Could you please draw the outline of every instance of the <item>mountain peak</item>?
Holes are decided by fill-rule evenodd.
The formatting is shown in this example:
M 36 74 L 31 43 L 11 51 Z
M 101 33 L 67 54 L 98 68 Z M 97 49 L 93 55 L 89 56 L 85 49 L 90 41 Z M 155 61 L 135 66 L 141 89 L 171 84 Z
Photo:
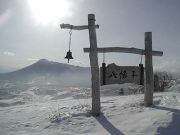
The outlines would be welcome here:
M 46 59 L 45 59 L 41 59 L 36 62 L 38 63 L 46 63 L 50 61 Z
M 83 79 L 79 82 L 83 82 L 85 76 L 90 74 L 90 72 L 89 68 L 81 67 L 79 67 L 62 63 L 51 61 L 50 61 L 46 59 L 41 59 L 39 60 L 33 64 L 18 70 L 13 72 L 5 73 L 7 74 L 0 75 L 0 80 L 8 80 L 19 81 L 17 80 L 24 81 L 32 80 L 36 79 L 39 80 L 39 78 L 42 82 L 46 80 L 46 79 L 51 81 L 56 80 L 54 81 L 58 80 L 58 83 L 62 81 L 64 84 L 64 80 L 69 80 L 71 77 L 71 82 L 75 82 L 79 76 L 82 76 Z M 57 78 L 62 78 L 60 79 Z M 75 79 L 72 79 L 73 78 Z

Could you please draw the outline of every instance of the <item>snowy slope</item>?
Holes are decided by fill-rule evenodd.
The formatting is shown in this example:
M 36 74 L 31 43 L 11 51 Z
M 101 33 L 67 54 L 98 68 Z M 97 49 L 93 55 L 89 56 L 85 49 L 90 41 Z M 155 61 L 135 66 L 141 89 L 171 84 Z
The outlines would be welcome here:
M 53 61 L 49 61 L 45 59 L 42 59 L 32 64 L 16 71 L 11 72 L 7 73 L 0 73 L 0 85 L 1 85 L 3 81 L 3 85 L 8 82 L 4 82 L 6 81 L 9 81 L 15 83 L 26 83 L 28 82 L 36 84 L 34 85 L 41 84 L 52 83 L 57 85 L 66 86 L 90 86 L 90 68 L 86 67 L 81 67 L 67 64 L 55 62 Z
M 88 135 L 119 135 L 123 134 L 128 135 L 152 135 L 156 134 L 169 135 L 180 135 L 180 93 L 177 92 L 178 87 L 175 92 L 154 93 L 154 107 L 146 108 L 143 105 L 143 94 L 129 95 L 125 95 L 123 96 L 119 95 L 119 89 L 123 89 L 127 91 L 134 89 L 141 89 L 140 86 L 132 84 L 124 84 L 122 85 L 110 85 L 101 87 L 101 99 L 102 115 L 99 117 L 92 117 L 90 113 L 91 98 L 90 97 L 91 93 L 89 88 L 72 87 L 60 88 L 53 86 L 47 89 L 37 86 L 30 87 L 25 91 L 11 92 L 10 89 L 8 94 L 10 94 L 14 96 L 0 99 L 0 134 L 5 135 L 75 135 L 83 134 Z

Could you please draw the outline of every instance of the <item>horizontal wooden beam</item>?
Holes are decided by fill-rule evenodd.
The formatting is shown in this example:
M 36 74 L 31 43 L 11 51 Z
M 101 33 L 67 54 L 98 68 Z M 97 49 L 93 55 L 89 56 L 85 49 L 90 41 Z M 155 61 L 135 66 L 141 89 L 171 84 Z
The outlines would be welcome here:
M 67 29 L 80 30 L 89 29 L 89 26 L 88 25 L 76 26 L 68 24 L 60 24 L 60 28 L 63 29 Z M 99 25 L 95 25 L 96 28 L 99 28 Z
M 106 47 L 104 48 L 97 48 L 98 53 L 105 53 L 116 52 L 127 53 L 131 53 L 136 54 L 145 55 L 145 50 L 136 48 L 132 48 L 118 47 Z M 161 51 L 152 51 L 152 55 L 155 56 L 162 56 L 163 54 L 163 52 Z M 90 52 L 90 48 L 84 48 L 84 52 L 86 53 Z

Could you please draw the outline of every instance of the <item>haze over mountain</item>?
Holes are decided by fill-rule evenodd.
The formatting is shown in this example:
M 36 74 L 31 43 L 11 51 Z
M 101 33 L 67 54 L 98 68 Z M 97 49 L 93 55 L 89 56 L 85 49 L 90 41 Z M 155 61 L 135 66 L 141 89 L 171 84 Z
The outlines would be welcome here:
M 90 68 L 86 67 L 81 67 L 67 64 L 50 61 L 49 61 L 46 59 L 42 59 L 33 64 L 23 68 L 16 71 L 11 72 L 7 73 L 1 73 L 0 76 L 0 80 L 7 80 L 13 82 L 25 82 L 44 83 L 51 83 L 71 85 L 72 84 L 80 84 L 80 83 L 84 84 L 88 84 L 90 79 Z

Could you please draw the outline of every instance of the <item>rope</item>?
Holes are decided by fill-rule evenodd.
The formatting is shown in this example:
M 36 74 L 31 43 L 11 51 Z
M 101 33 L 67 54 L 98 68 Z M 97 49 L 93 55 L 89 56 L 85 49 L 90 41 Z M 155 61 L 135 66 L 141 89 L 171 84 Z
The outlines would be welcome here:
M 69 40 L 69 52 L 70 50 L 71 42 L 72 30 L 73 29 L 70 29 L 69 34 L 70 35 Z

